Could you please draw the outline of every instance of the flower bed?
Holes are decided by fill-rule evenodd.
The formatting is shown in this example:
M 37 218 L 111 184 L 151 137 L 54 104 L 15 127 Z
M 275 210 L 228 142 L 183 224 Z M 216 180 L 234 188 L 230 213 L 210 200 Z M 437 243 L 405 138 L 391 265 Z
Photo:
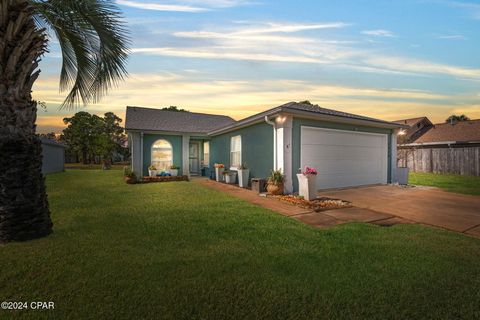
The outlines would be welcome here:
M 286 202 L 303 208 L 315 210 L 316 212 L 334 209 L 353 207 L 350 202 L 338 199 L 334 199 L 325 197 L 317 198 L 310 201 L 304 199 L 303 197 L 291 195 L 282 195 L 278 196 L 271 196 L 281 201 Z
M 138 183 L 148 183 L 161 182 L 180 181 L 189 181 L 188 176 L 184 175 L 182 176 L 163 176 L 147 177 L 143 177 L 141 181 Z

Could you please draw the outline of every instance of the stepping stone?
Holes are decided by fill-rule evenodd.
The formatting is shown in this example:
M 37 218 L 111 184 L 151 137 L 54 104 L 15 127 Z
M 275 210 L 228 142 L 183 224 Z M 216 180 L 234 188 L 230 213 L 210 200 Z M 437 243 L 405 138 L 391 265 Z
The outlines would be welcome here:
M 377 212 L 372 210 L 354 207 L 351 208 L 339 209 L 324 211 L 322 213 L 329 216 L 339 220 L 346 221 L 366 222 L 370 222 L 383 219 L 393 218 L 394 216 L 389 214 Z
M 343 222 L 322 213 L 315 212 L 304 214 L 293 216 L 293 218 L 298 220 L 304 223 L 320 228 L 326 228 L 334 226 L 343 223 Z

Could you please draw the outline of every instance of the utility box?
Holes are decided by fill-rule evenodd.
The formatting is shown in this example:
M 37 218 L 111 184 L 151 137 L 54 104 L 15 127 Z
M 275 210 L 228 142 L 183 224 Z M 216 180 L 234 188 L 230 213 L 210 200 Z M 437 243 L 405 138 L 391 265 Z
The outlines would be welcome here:
M 252 190 L 258 193 L 261 193 L 266 191 L 266 180 L 262 178 L 252 178 L 251 181 L 251 186 Z

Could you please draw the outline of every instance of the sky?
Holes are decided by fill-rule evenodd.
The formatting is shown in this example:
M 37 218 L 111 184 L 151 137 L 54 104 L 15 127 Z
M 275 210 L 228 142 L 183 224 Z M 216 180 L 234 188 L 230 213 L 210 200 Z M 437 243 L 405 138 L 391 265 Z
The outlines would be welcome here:
M 59 91 L 60 50 L 54 37 L 50 41 L 50 52 L 45 55 L 40 65 L 42 72 L 34 87 L 33 98 L 46 103 L 46 110 L 38 110 L 38 132 L 60 132 L 64 127 L 62 119 L 81 110 L 101 115 L 110 110 L 124 119 L 126 105 L 159 108 L 173 105 L 195 112 L 228 115 L 235 119 L 240 119 L 290 101 L 308 100 L 323 107 L 389 120 L 427 116 L 435 122 L 442 122 L 451 114 L 465 114 L 471 118 L 480 118 L 480 1 L 422 0 L 352 0 L 332 1 L 324 0 L 116 0 L 131 34 L 132 44 L 127 69 L 130 76 L 98 103 L 69 110 L 60 110 L 59 106 L 68 93 Z

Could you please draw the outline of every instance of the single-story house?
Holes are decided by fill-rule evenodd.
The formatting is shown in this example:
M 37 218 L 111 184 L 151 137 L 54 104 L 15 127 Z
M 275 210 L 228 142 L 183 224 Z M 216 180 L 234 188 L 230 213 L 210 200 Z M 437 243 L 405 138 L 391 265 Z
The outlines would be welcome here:
M 53 140 L 45 138 L 40 138 L 42 145 L 42 173 L 45 174 L 51 173 L 60 172 L 64 171 L 65 155 L 65 150 L 66 146 Z
M 285 191 L 289 193 L 298 191 L 298 182 L 296 176 L 300 168 L 307 166 L 315 167 L 319 172 L 316 185 L 321 189 L 347 187 L 374 184 L 384 184 L 394 182 L 396 175 L 396 133 L 407 126 L 395 123 L 328 109 L 307 103 L 291 102 L 237 121 L 226 116 L 187 112 L 170 111 L 139 107 L 126 107 L 126 130 L 128 134 L 132 157 L 132 170 L 138 175 L 147 175 L 151 163 L 161 170 L 166 169 L 171 165 L 178 165 L 182 174 L 191 175 L 200 175 L 202 169 L 213 170 L 214 163 L 223 163 L 227 169 L 236 170 L 239 165 L 244 164 L 250 169 L 250 177 L 266 178 L 273 169 L 281 169 L 285 176 Z
M 398 165 L 408 167 L 411 171 L 418 172 L 447 173 L 480 176 L 480 119 L 464 121 L 456 121 L 434 124 L 426 117 L 394 121 L 400 124 L 406 124 L 410 127 L 404 131 L 398 137 Z

